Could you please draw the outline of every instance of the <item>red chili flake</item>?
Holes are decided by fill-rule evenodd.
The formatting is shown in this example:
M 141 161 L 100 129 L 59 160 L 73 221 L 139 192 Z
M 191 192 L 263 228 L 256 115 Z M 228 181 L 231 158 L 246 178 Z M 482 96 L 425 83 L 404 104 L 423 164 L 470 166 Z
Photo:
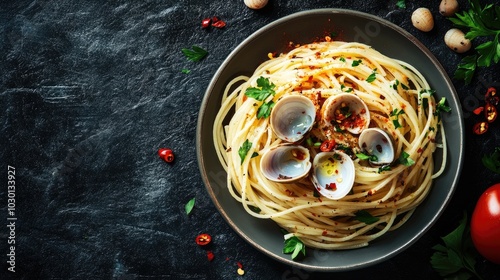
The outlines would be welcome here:
M 326 236 L 328 234 L 327 230 L 325 230 L 322 232 L 322 236 Z
M 242 264 L 238 261 L 236 262 L 238 267 L 238 268 L 242 269 L 243 268 Z
M 209 234 L 205 233 L 202 233 L 197 236 L 195 240 L 197 245 L 203 246 L 207 245 L 211 242 L 212 238 Z
M 488 123 L 483 121 L 483 122 L 476 123 L 473 128 L 473 132 L 478 135 L 484 134 L 488 129 Z
M 206 18 L 202 20 L 202 28 L 208 28 L 210 25 L 212 20 L 210 19 L 212 18 Z
M 479 115 L 483 112 L 484 108 L 485 107 L 481 106 L 473 110 L 473 113 L 477 115 Z
M 220 20 L 217 21 L 212 23 L 212 26 L 218 28 L 222 28 L 226 26 L 226 23 L 224 21 Z
M 337 183 L 332 183 L 334 182 L 327 184 L 325 187 L 325 189 L 330 190 L 335 190 L 337 189 L 336 184 Z
M 331 139 L 333 140 L 325 140 L 320 146 L 320 150 L 323 152 L 327 152 L 332 151 L 336 144 L 335 140 Z
M 497 110 L 495 106 L 490 103 L 486 103 L 485 107 L 484 112 L 486 119 L 489 123 L 491 123 L 496 119 L 497 115 Z
M 421 149 L 420 147 L 417 151 L 417 153 L 422 153 L 423 151 L 422 147 Z
M 212 261 L 214 258 L 215 257 L 212 251 L 207 251 L 207 257 L 209 261 Z
M 164 160 L 169 163 L 174 161 L 174 154 L 172 150 L 167 148 L 160 148 L 158 151 L 158 155 Z
M 485 95 L 486 102 L 495 105 L 495 106 L 498 105 L 499 101 L 499 97 L 497 96 L 496 95 L 496 89 L 493 87 L 489 87 Z

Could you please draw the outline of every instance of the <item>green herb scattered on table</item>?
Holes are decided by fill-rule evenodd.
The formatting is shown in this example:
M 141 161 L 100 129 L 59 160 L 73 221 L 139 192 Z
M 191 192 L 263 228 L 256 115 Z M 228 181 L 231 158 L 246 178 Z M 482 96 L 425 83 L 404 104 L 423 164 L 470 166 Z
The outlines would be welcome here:
M 195 198 L 193 198 L 188 201 L 188 202 L 185 206 L 185 211 L 187 215 L 189 215 L 193 209 L 195 204 Z
M 482 158 L 482 164 L 490 170 L 498 174 L 500 174 L 500 147 L 496 147 L 494 151 L 490 154 L 488 155 L 484 155 Z
M 181 50 L 184 55 L 190 60 L 195 62 L 199 61 L 205 57 L 207 54 L 208 56 L 208 51 L 198 46 L 194 45 L 191 49 L 184 48 Z

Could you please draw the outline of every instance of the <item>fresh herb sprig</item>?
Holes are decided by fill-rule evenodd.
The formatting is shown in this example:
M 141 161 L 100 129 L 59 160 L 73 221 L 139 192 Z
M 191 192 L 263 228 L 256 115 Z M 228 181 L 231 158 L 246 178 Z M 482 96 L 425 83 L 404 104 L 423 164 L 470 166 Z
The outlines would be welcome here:
M 500 6 L 491 4 L 481 7 L 479 0 L 469 0 L 470 5 L 470 9 L 461 13 L 456 13 L 454 17 L 449 18 L 456 26 L 468 29 L 464 37 L 472 41 L 473 39 L 480 37 L 486 41 L 475 47 L 476 53 L 465 57 L 460 61 L 454 74 L 454 78 L 464 80 L 466 84 L 470 83 L 477 67 L 488 67 L 500 61 L 500 46 L 499 42 L 500 30 Z
M 406 1 L 404 0 L 399 0 L 396 2 L 396 6 L 401 9 L 406 9 Z
M 475 269 L 475 258 L 477 254 L 474 248 L 470 235 L 470 231 L 467 225 L 467 216 L 465 213 L 458 227 L 447 235 L 441 238 L 445 244 L 438 244 L 431 248 L 435 250 L 435 251 L 431 257 L 430 262 L 432 266 L 439 274 L 439 275 L 448 279 L 467 279 L 473 276 L 482 279 Z
M 259 101 L 265 101 L 270 96 L 275 94 L 274 90 L 275 86 L 269 79 L 261 76 L 257 80 L 257 87 L 250 87 L 246 89 L 245 94 L 247 96 L 255 99 Z M 272 109 L 275 103 L 271 99 L 270 101 L 264 102 L 259 108 L 257 112 L 257 119 L 265 118 L 269 117 Z

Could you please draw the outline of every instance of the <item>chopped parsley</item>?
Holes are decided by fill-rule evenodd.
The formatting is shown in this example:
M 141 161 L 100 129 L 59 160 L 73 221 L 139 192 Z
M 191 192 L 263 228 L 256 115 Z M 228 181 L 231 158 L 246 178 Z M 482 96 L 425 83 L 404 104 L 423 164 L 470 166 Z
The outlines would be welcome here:
M 241 160 L 241 164 L 243 163 L 245 158 L 252 146 L 252 144 L 247 138 L 244 143 L 241 146 L 238 151 L 238 155 L 239 154 Z
M 191 49 L 184 48 L 181 50 L 184 55 L 190 60 L 195 62 L 199 61 L 205 57 L 208 53 L 209 52 L 199 46 L 193 45 Z
M 355 219 L 366 224 L 371 224 L 375 223 L 380 220 L 379 219 L 378 217 L 375 217 L 365 210 L 360 210 L 356 212 L 355 213 Z
M 195 203 L 195 198 L 191 198 L 193 199 L 189 200 L 185 206 L 185 211 L 187 215 L 189 215 L 194 207 Z
M 391 169 L 390 165 L 384 165 L 380 167 L 379 166 L 377 173 L 379 173 L 379 174 L 383 172 L 384 171 L 390 171 Z
M 379 158 L 375 155 L 371 155 L 363 153 L 356 153 L 356 156 L 360 159 L 362 160 L 377 161 L 378 159 Z
M 369 83 L 371 83 L 376 80 L 376 70 L 378 69 L 374 69 L 372 73 L 367 77 L 366 81 Z
M 415 164 L 415 162 L 414 160 L 410 158 L 410 156 L 407 152 L 403 151 L 400 155 L 398 162 L 406 166 L 410 166 L 414 164 Z
M 393 122 L 394 125 L 396 129 L 402 127 L 402 126 L 399 122 L 399 115 L 400 115 L 405 113 L 403 109 L 400 109 L 399 111 L 395 108 L 390 114 L 391 117 L 394 117 Z
M 354 67 L 359 66 L 362 62 L 361 58 L 360 60 L 355 60 L 353 61 L 351 66 Z
M 434 114 L 435 115 L 437 115 L 442 112 L 450 112 L 451 110 L 451 108 L 447 105 L 446 104 L 446 98 L 444 97 L 442 97 L 440 101 L 436 104 L 436 110 Z

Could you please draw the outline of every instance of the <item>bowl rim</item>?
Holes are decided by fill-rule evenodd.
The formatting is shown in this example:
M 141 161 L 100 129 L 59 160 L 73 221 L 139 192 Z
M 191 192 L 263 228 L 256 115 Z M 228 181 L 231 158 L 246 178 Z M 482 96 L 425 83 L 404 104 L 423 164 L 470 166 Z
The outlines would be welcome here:
M 461 103 L 455 88 L 445 69 L 431 51 L 413 35 L 399 26 L 387 20 L 375 15 L 355 10 L 339 8 L 320 8 L 296 12 L 289 14 L 264 25 L 238 44 L 224 60 L 215 73 L 210 81 L 203 98 L 199 112 L 196 131 L 196 146 L 198 163 L 201 176 L 206 189 L 218 211 L 234 231 L 249 244 L 267 256 L 284 264 L 310 271 L 327 272 L 332 272 L 349 271 L 368 267 L 387 260 L 395 256 L 405 250 L 413 244 L 419 239 L 432 227 L 442 214 L 449 203 L 457 187 L 463 167 L 464 148 L 464 120 L 462 110 L 456 110 L 458 117 L 460 139 L 458 139 L 460 150 L 457 156 L 458 162 L 457 169 L 450 184 L 450 188 L 444 200 L 440 205 L 437 212 L 426 222 L 424 227 L 398 248 L 369 261 L 359 263 L 348 266 L 342 266 L 328 267 L 301 263 L 276 254 L 265 248 L 253 240 L 240 229 L 232 219 L 228 216 L 227 212 L 216 198 L 214 190 L 210 186 L 210 182 L 205 167 L 205 160 L 203 156 L 202 141 L 201 136 L 203 120 L 210 96 L 215 85 L 234 55 L 238 53 L 247 44 L 274 27 L 296 18 L 318 14 L 342 14 L 362 18 L 376 22 L 398 33 L 404 37 L 410 42 L 420 49 L 442 76 L 446 84 L 445 87 L 449 89 L 452 97 L 457 109 L 461 109 Z

